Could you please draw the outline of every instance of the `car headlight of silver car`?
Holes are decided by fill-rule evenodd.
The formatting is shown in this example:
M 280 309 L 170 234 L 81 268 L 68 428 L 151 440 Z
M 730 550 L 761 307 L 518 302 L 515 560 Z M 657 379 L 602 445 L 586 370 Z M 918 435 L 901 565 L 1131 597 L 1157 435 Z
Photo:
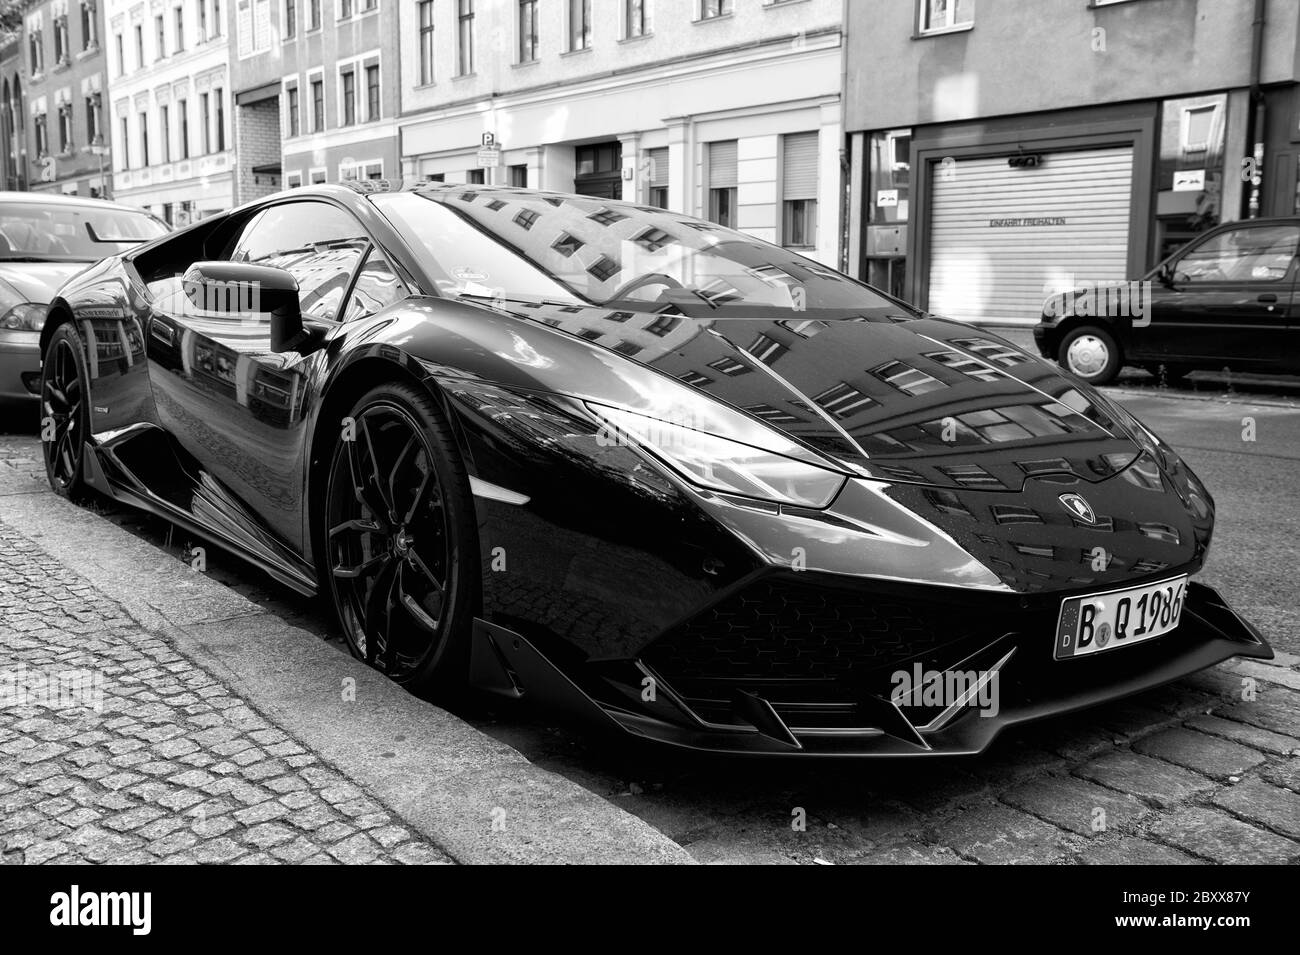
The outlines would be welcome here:
M 12 305 L 0 317 L 0 330 L 39 331 L 43 326 L 47 309 L 46 305 L 36 303 L 25 302 Z M 7 303 L 0 300 L 0 309 Z
M 692 484 L 720 492 L 802 507 L 824 508 L 832 502 L 846 481 L 846 475 L 778 452 L 783 449 L 806 456 L 807 452 L 775 431 L 770 433 L 771 442 L 777 449 L 757 447 L 657 418 L 603 405 L 587 402 L 585 406 L 607 426 L 597 440 L 639 446 Z

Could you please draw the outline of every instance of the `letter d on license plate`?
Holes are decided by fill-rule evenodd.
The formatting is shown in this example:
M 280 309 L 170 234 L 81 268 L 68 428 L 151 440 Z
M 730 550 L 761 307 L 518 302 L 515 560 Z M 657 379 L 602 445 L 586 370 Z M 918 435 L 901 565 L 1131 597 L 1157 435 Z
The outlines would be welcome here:
M 1165 634 L 1177 627 L 1183 606 L 1188 577 L 1184 575 L 1160 583 L 1067 599 L 1063 601 L 1055 638 L 1055 659 L 1068 659 L 1141 642 Z

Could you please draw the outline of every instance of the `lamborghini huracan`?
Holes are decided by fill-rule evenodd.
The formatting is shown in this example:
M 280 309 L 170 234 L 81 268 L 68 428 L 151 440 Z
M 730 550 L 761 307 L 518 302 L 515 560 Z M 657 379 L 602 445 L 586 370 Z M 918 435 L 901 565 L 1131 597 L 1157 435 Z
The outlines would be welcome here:
M 1007 726 L 1136 693 L 1235 656 L 1271 658 L 1263 637 L 1196 576 L 1211 544 L 1213 497 L 1168 445 L 1103 394 L 988 332 L 929 315 L 797 253 L 683 214 L 604 199 L 502 187 L 364 182 L 293 190 L 260 200 L 104 260 L 69 283 L 53 301 L 41 331 L 43 439 L 50 485 L 72 499 L 95 493 L 151 511 L 241 556 L 284 585 L 331 602 L 352 653 L 406 687 L 434 696 L 467 687 L 562 708 L 642 739 L 703 751 L 879 756 L 979 753 Z

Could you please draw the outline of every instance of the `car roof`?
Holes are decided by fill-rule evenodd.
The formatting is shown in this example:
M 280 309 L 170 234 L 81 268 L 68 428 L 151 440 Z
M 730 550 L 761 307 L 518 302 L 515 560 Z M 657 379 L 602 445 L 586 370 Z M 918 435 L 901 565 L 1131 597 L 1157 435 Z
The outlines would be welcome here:
M 70 206 L 105 208 L 118 211 L 131 212 L 148 215 L 143 209 L 98 198 L 81 196 L 65 195 L 59 193 L 45 192 L 0 191 L 0 207 L 11 202 L 20 202 L 33 205 Z

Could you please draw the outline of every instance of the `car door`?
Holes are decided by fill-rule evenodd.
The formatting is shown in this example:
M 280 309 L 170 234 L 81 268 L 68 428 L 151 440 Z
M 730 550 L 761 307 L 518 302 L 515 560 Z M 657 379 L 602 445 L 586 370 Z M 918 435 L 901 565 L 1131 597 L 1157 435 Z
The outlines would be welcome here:
M 201 469 L 194 509 L 205 522 L 227 526 L 232 533 L 257 536 L 267 531 L 296 552 L 303 543 L 300 517 L 306 413 L 325 350 L 272 352 L 268 317 L 248 312 L 209 312 L 190 306 L 176 279 L 173 294 L 156 295 L 149 332 L 151 385 L 160 422 Z M 297 279 L 303 319 L 328 326 L 340 323 L 342 304 L 370 240 L 357 220 L 346 210 L 323 201 L 295 200 L 268 206 L 238 229 L 215 258 L 276 267 L 289 271 Z
M 1144 342 L 1133 352 L 1147 352 L 1165 360 L 1209 367 L 1229 366 L 1243 370 L 1265 370 L 1286 364 L 1296 319 L 1294 292 L 1297 269 L 1296 255 L 1300 240 L 1300 223 L 1247 223 L 1214 232 L 1193 243 L 1168 263 L 1164 279 L 1153 281 L 1150 326 L 1134 329 L 1134 337 Z

